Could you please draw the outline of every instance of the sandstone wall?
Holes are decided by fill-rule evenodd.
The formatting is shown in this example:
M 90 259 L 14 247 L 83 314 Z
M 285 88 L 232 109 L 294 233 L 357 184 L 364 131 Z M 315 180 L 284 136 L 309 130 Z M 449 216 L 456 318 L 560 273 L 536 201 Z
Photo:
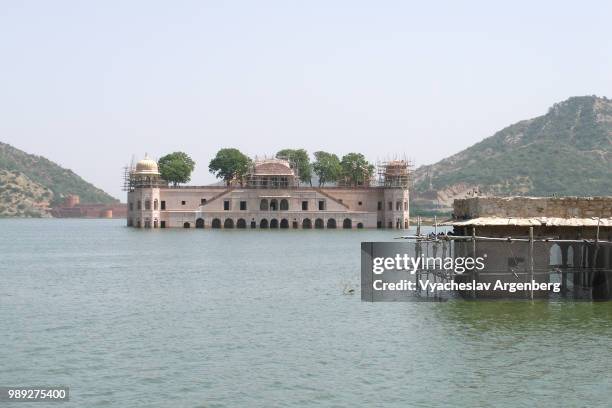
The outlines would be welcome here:
M 464 199 L 456 199 L 453 206 L 455 219 L 467 219 L 481 217 L 549 217 L 570 218 L 574 217 L 583 218 L 593 217 L 612 218 L 612 197 L 490 197 L 475 197 Z

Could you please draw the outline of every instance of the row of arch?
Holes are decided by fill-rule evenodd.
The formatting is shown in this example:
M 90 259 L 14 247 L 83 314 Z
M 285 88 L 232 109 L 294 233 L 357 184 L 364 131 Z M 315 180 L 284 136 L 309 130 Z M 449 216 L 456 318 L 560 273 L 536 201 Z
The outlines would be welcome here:
M 280 202 L 276 199 L 271 199 L 269 202 L 268 199 L 262 199 L 260 202 L 260 210 L 263 211 L 271 210 L 272 211 L 276 211 L 280 209 L 281 211 L 285 211 L 289 210 L 289 203 L 287 199 L 281 199 Z
M 599 248 L 595 245 L 581 244 L 568 245 L 555 243 L 549 247 L 549 267 L 558 267 L 562 275 L 550 274 L 550 282 L 554 280 L 561 283 L 561 291 L 571 293 L 580 298 L 585 296 L 595 300 L 612 300 L 612 280 L 609 271 L 612 264 L 612 249 L 605 247 Z
M 279 219 L 273 218 L 269 220 L 264 218 L 260 220 L 259 225 L 254 220 L 250 222 L 248 226 L 253 229 L 258 227 L 261 229 L 278 229 L 276 228 L 287 229 L 291 226 L 287 218 Z M 302 229 L 325 229 L 334 229 L 338 228 L 337 221 L 333 218 L 329 218 L 326 223 L 322 218 L 315 219 L 313 224 L 312 219 L 306 218 L 301 223 Z M 235 221 L 231 218 L 227 218 L 223 221 L 219 218 L 214 218 L 209 227 L 216 229 L 220 228 L 231 229 L 235 228 L 242 229 L 247 229 L 247 221 L 242 218 Z M 346 217 L 342 222 L 342 229 L 353 229 L 353 221 Z M 195 224 L 195 228 L 205 228 L 205 222 L 203 218 L 198 218 Z M 297 230 L 300 226 L 299 221 L 293 221 L 291 227 Z M 365 228 L 362 222 L 358 222 L 355 226 L 359 229 Z M 191 223 L 185 222 L 183 226 L 186 228 L 191 228 Z

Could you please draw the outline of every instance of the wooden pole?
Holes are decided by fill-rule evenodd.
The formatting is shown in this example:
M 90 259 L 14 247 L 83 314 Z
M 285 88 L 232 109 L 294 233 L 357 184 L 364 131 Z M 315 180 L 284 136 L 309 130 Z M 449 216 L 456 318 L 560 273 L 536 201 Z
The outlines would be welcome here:
M 529 227 L 529 253 L 530 277 L 531 283 L 533 283 L 534 277 L 534 258 L 533 260 L 534 254 L 534 233 L 533 226 Z M 533 290 L 533 284 L 531 284 L 530 287 L 530 298 L 532 301 L 534 297 Z
M 476 228 L 474 225 L 472 228 L 472 258 L 475 259 L 476 257 Z M 472 297 L 476 299 L 476 291 L 475 286 L 472 291 Z M 472 274 L 472 276 L 476 281 L 476 271 L 474 270 Z
M 562 256 L 561 269 L 562 280 L 561 285 L 561 292 L 563 296 L 567 296 L 567 277 L 568 261 L 568 257 L 569 245 L 565 244 L 566 245 L 559 245 L 561 252 Z
M 612 244 L 612 241 L 600 240 L 597 242 L 593 239 L 579 239 L 573 240 L 565 239 L 543 238 L 535 239 L 534 237 L 533 241 L 536 242 L 570 243 L 598 243 L 599 245 Z M 508 237 L 502 238 L 496 237 L 476 236 L 476 241 L 489 241 L 512 242 L 530 242 L 529 238 L 516 238 Z M 472 241 L 472 235 L 462 235 L 460 236 L 445 236 L 439 240 L 458 241 Z M 416 239 L 420 237 L 417 235 L 403 235 L 405 236 L 396 237 L 396 239 Z
M 589 262 L 591 269 L 598 268 L 599 243 L 600 225 L 600 217 L 598 217 L 598 221 L 596 230 L 595 247 L 592 260 Z M 593 278 L 595 274 L 595 272 L 590 272 L 589 275 L 588 285 L 592 290 L 593 284 Z

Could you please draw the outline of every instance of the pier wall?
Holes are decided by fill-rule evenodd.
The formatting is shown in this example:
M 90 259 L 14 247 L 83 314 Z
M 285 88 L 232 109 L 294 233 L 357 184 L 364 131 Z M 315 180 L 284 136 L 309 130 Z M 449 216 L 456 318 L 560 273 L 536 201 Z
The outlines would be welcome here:
M 586 218 L 591 217 L 612 218 L 612 197 L 474 197 L 463 199 L 455 199 L 453 207 L 454 219 L 466 219 L 482 217 L 516 217 L 524 218 L 531 217 Z

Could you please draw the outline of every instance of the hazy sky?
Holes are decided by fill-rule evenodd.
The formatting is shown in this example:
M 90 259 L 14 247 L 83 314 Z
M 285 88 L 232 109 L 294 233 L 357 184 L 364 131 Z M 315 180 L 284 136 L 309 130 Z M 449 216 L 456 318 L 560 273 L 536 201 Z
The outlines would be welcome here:
M 512 1 L 500 6 L 499 2 L 371 1 L 72 1 L 0 1 L 0 140 L 55 161 L 125 201 L 120 188 L 123 165 L 147 152 L 156 158 L 175 149 L 188 152 L 197 163 L 193 184 L 214 182 L 207 169 L 209 160 L 220 147 L 236 147 L 250 155 L 272 154 L 283 147 L 299 147 L 343 153 L 359 150 L 372 160 L 397 152 L 405 153 L 418 165 L 431 163 L 469 146 L 514 122 L 545 113 L 549 106 L 570 96 L 591 94 L 612 97 L 612 2 Z

